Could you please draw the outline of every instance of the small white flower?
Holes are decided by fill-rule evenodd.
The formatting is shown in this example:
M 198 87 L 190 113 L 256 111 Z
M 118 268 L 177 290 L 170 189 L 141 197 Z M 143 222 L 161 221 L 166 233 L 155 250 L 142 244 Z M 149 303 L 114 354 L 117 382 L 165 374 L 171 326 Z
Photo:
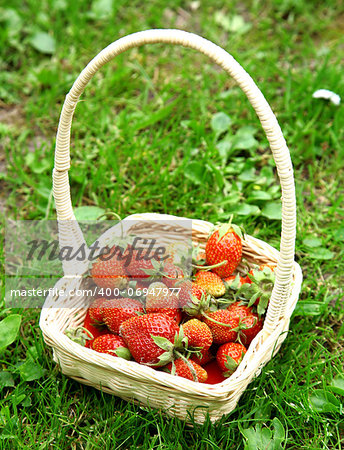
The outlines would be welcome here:
M 334 104 L 338 106 L 340 103 L 341 99 L 339 95 L 329 90 L 325 89 L 320 89 L 316 91 L 315 91 L 312 96 L 314 98 L 319 98 L 329 100 Z

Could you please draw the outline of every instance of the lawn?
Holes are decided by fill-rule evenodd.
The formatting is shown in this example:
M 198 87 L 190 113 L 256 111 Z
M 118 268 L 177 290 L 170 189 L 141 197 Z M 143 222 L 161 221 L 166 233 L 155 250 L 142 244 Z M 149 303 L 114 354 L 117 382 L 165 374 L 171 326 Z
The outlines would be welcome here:
M 344 449 L 344 386 L 333 389 L 343 375 L 344 327 L 343 323 L 344 245 L 344 107 L 311 97 L 314 91 L 325 87 L 344 97 L 344 7 L 342 2 L 294 0 L 183 2 L 107 0 L 68 1 L 64 0 L 11 0 L 0 7 L 0 151 L 0 207 L 2 215 L 14 219 L 55 219 L 55 211 L 51 193 L 54 141 L 61 105 L 75 78 L 92 57 L 117 38 L 136 31 L 151 28 L 180 28 L 202 35 L 228 50 L 253 77 L 277 116 L 291 152 L 295 174 L 298 214 L 296 259 L 303 269 L 304 280 L 299 303 L 291 321 L 290 332 L 279 353 L 248 387 L 235 410 L 217 423 L 189 426 L 147 408 L 140 408 L 63 377 L 53 362 L 50 349 L 45 346 L 38 326 L 39 310 L 8 309 L 3 300 L 0 306 L 0 320 L 14 313 L 23 315 L 17 340 L 0 353 L 0 448 L 71 449 L 159 448 L 232 449 Z M 280 190 L 271 153 L 257 117 L 245 97 L 231 79 L 201 55 L 186 49 L 154 44 L 129 51 L 104 67 L 88 86 L 76 110 L 72 136 L 70 181 L 73 206 L 95 205 L 123 216 L 138 212 L 161 212 L 216 222 L 226 220 L 232 215 L 248 232 L 278 248 L 281 225 L 279 218 Z M 220 114 L 227 128 L 218 134 L 216 121 Z M 276 422 L 284 429 L 279 443 L 272 444 L 277 439 Z

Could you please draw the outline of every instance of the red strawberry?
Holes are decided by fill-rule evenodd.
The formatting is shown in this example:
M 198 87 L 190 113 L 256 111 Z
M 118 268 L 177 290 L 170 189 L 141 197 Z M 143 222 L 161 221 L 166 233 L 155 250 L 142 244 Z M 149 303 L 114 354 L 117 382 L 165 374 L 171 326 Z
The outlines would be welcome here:
M 175 287 L 176 283 L 185 277 L 182 269 L 174 264 L 170 261 L 169 260 L 163 264 L 161 268 L 160 273 L 162 276 L 162 282 L 167 286 L 171 288 Z
M 226 380 L 226 378 L 224 377 L 222 372 L 218 366 L 216 359 L 215 361 L 205 364 L 204 368 L 207 372 L 208 375 L 207 384 L 217 384 L 222 382 Z
M 186 280 L 186 281 L 180 284 L 179 287 L 179 294 L 178 294 L 180 306 L 183 308 L 188 305 L 191 301 L 193 296 L 194 298 L 195 296 L 198 300 L 202 300 L 202 296 L 206 296 L 206 292 L 200 287 L 196 285 L 196 283 L 189 281 L 191 280 Z
M 129 246 L 124 254 L 127 259 L 127 261 L 124 266 L 127 274 L 131 279 L 137 279 L 137 280 L 149 278 L 153 274 L 157 272 L 153 264 L 157 261 L 153 259 L 154 255 L 146 249 L 134 250 Z
M 234 372 L 242 360 L 244 355 L 247 350 L 243 345 L 238 343 L 231 342 L 223 345 L 218 349 L 216 357 L 217 363 L 219 367 L 223 372 L 224 376 L 228 377 Z
M 213 337 L 210 329 L 207 324 L 197 319 L 192 319 L 182 325 L 183 330 L 184 334 L 188 339 L 188 347 L 194 348 L 198 348 L 204 352 L 209 349 L 213 341 Z
M 155 282 L 149 286 L 148 291 L 146 298 L 146 313 L 160 313 L 165 314 L 174 319 L 178 323 L 180 323 L 182 314 L 179 305 L 179 300 L 177 296 L 173 294 L 167 286 L 163 283 L 159 282 Z
M 98 327 L 93 326 L 92 323 L 90 316 L 90 311 L 88 310 L 85 317 L 83 326 L 87 331 L 84 333 L 88 335 L 88 337 L 93 337 L 93 339 L 87 339 L 86 338 L 85 347 L 90 348 L 92 347 L 93 340 L 97 337 L 108 333 L 108 330 L 104 327 L 103 329 Z M 86 332 L 89 331 L 89 333 Z
M 251 342 L 258 333 L 262 330 L 263 326 L 263 320 L 259 318 L 257 314 L 253 313 L 241 319 L 240 320 L 240 325 L 239 338 L 247 348 Z
M 200 350 L 199 355 L 198 357 L 196 354 L 192 354 L 190 358 L 192 360 L 198 364 L 202 366 L 203 366 L 211 361 L 214 357 L 214 356 L 210 350 L 211 349 L 206 349 L 208 350 Z
M 234 225 L 227 224 L 223 225 L 211 235 L 206 244 L 206 259 L 208 265 L 216 265 L 226 260 L 228 262 L 221 266 L 212 269 L 212 271 L 222 278 L 229 277 L 237 267 L 241 260 L 242 254 L 242 242 L 240 238 L 233 228 L 234 228 L 240 233 Z
M 226 290 L 228 290 L 233 284 L 237 277 L 236 275 L 231 275 L 231 276 L 224 278 L 223 281 L 226 287 Z M 246 283 L 249 283 L 250 285 L 251 281 L 250 278 L 247 276 L 244 277 L 240 276 L 239 277 L 239 282 L 240 286 Z
M 102 353 L 106 353 L 111 355 L 116 356 L 129 360 L 131 356 L 126 344 L 124 340 L 119 336 L 111 334 L 105 334 L 94 339 L 92 346 L 93 350 Z
M 108 300 L 102 310 L 103 319 L 109 330 L 117 335 L 119 332 L 120 325 L 125 321 L 132 317 L 136 317 L 138 313 L 144 314 L 144 310 L 141 303 L 136 300 L 128 298 L 122 298 L 118 299 Z
M 176 359 L 173 363 L 169 363 L 164 369 L 170 373 L 190 380 L 199 382 L 204 383 L 207 381 L 208 375 L 206 371 L 198 364 L 191 360 L 188 360 L 188 364 L 184 359 Z
M 223 282 L 219 276 L 215 273 L 207 271 L 198 271 L 195 276 L 196 280 L 196 284 L 204 289 L 206 293 L 216 298 L 221 297 L 225 294 L 226 290 L 225 286 Z
M 195 283 L 188 280 L 180 285 L 179 300 L 180 305 L 183 310 L 187 315 L 195 317 L 200 319 L 205 311 L 209 310 L 214 301 L 209 295 L 207 295 L 203 288 L 202 288 Z
M 236 286 L 237 289 L 236 296 L 249 305 L 249 306 L 256 305 L 258 314 L 260 315 L 264 314 L 268 305 L 275 279 L 275 275 L 269 265 L 265 264 L 260 266 L 260 268 L 251 269 L 248 275 L 249 282 L 240 286 Z
M 227 310 L 231 312 L 233 316 L 234 317 L 243 318 L 253 314 L 252 308 L 240 302 L 236 302 L 231 304 L 227 307 Z
M 212 312 L 208 312 L 205 316 L 203 320 L 209 327 L 212 333 L 213 337 L 213 342 L 216 344 L 222 344 L 235 341 L 237 338 L 239 327 L 239 318 L 232 316 L 231 312 L 226 309 L 222 309 Z
M 106 299 L 102 298 L 97 298 L 97 299 L 93 301 L 89 308 L 89 315 L 92 325 L 98 325 L 103 323 L 103 318 L 102 307 L 107 301 Z
M 169 342 L 173 345 L 176 334 L 178 334 L 179 328 L 175 321 L 166 315 L 165 314 L 148 314 L 131 318 L 121 324 L 120 329 L 120 334 L 124 339 L 134 359 L 139 363 L 149 365 L 164 365 L 173 359 L 166 360 L 162 357 L 167 347 L 164 345 Z M 163 342 L 164 349 L 155 342 Z
M 90 272 L 94 282 L 100 287 L 104 288 L 117 289 L 125 289 L 129 281 L 125 271 L 122 259 L 122 255 L 119 247 L 113 246 L 109 251 L 98 258 L 93 264 Z

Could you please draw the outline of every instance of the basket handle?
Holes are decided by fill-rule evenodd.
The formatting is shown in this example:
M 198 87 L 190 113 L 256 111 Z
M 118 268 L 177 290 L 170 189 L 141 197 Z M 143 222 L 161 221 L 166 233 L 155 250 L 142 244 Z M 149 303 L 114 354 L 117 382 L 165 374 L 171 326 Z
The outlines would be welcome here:
M 276 278 L 264 326 L 265 331 L 272 331 L 285 311 L 288 300 L 290 296 L 293 272 L 296 228 L 296 209 L 295 190 L 292 165 L 288 148 L 276 118 L 265 98 L 253 80 L 233 57 L 223 49 L 211 42 L 197 35 L 180 30 L 170 29 L 154 29 L 135 33 L 124 37 L 114 42 L 104 49 L 85 67 L 76 80 L 66 98 L 62 109 L 57 132 L 55 155 L 55 166 L 53 172 L 53 192 L 59 224 L 66 220 L 75 221 L 70 195 L 68 172 L 70 165 L 70 137 L 73 114 L 80 96 L 88 83 L 97 71 L 105 64 L 128 49 L 148 43 L 167 43 L 175 45 L 180 45 L 197 50 L 207 56 L 231 75 L 246 95 L 257 114 L 268 139 L 276 165 L 282 191 L 282 227 L 279 258 L 276 270 Z M 60 232 L 60 243 L 64 245 L 71 242 L 81 244 L 85 242 L 79 227 L 65 226 Z

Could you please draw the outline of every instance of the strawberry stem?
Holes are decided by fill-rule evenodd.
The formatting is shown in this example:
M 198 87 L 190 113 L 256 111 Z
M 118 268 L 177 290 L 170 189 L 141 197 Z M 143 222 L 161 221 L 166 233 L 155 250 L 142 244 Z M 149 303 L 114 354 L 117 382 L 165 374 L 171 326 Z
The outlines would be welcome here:
M 219 325 L 227 327 L 231 327 L 231 325 L 220 322 L 210 317 L 205 313 L 203 311 L 202 315 L 209 320 Z M 232 331 L 237 331 L 238 327 L 234 327 L 236 328 L 231 328 Z
M 226 260 L 223 261 L 214 265 L 208 266 L 200 266 L 192 264 L 192 267 L 198 269 L 207 271 L 212 269 L 215 268 L 220 267 L 228 263 L 228 261 Z

